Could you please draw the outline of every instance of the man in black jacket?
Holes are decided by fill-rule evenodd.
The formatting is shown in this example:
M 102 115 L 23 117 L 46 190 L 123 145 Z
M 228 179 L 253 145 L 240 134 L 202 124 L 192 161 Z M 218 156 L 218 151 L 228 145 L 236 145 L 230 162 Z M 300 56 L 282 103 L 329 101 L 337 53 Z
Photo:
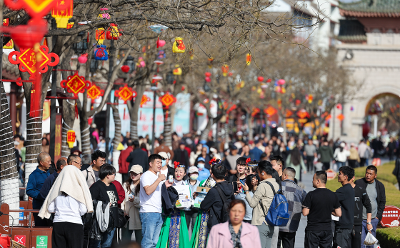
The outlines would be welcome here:
M 356 186 L 360 186 L 361 188 L 365 189 L 367 193 L 371 203 L 371 207 L 372 219 L 370 223 L 367 220 L 367 211 L 365 207 L 363 207 L 363 211 L 362 218 L 363 218 L 362 225 L 362 235 L 361 240 L 363 241 L 365 239 L 366 235 L 369 230 L 367 225 L 372 225 L 371 233 L 376 237 L 376 228 L 379 222 L 382 218 L 382 215 L 385 208 L 386 199 L 385 192 L 385 187 L 381 182 L 376 179 L 377 173 L 377 167 L 371 165 L 366 168 L 365 178 L 360 179 L 355 182 Z M 374 247 L 372 246 L 365 246 L 362 244 L 361 248 L 368 247 Z
M 136 164 L 141 165 L 143 169 L 143 173 L 147 171 L 149 167 L 148 158 L 148 154 L 139 147 L 139 142 L 138 140 L 134 140 L 132 143 L 133 150 L 127 158 L 125 161 L 130 163 L 128 171 L 130 171 L 131 167 Z
M 186 171 L 190 165 L 189 160 L 189 156 L 187 150 L 185 149 L 185 145 L 184 141 L 181 141 L 179 144 L 179 148 L 174 151 L 174 155 L 173 159 L 174 163 L 175 161 L 180 163 L 181 164 L 186 166 Z
M 200 206 L 201 210 L 205 211 L 209 211 L 209 218 L 208 225 L 209 231 L 214 225 L 228 221 L 227 217 L 228 211 L 227 207 L 234 198 L 234 193 L 232 184 L 226 181 L 225 180 L 226 170 L 225 166 L 219 163 L 214 165 L 211 169 L 211 177 L 216 181 L 216 185 L 210 189 L 205 198 L 202 202 Z

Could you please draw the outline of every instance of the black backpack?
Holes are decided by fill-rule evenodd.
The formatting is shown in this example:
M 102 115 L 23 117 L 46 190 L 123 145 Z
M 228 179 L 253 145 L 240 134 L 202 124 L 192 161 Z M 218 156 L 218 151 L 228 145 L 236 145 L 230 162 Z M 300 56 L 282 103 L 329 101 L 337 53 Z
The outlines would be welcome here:
M 220 216 L 220 218 L 218 218 L 219 223 L 223 223 L 228 221 L 229 219 L 229 206 L 232 200 L 231 199 L 231 198 L 228 199 L 220 188 L 219 188 L 217 184 L 215 187 L 218 192 L 223 204 L 222 210 Z

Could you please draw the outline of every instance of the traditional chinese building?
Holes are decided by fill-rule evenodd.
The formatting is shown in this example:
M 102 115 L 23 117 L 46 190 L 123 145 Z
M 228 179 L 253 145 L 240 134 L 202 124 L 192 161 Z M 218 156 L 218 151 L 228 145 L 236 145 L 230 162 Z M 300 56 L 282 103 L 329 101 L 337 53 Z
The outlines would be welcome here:
M 350 74 L 358 85 L 357 92 L 353 100 L 343 104 L 343 110 L 336 110 L 336 115 L 343 111 L 345 118 L 342 123 L 335 118 L 335 123 L 331 123 L 330 137 L 351 141 L 357 141 L 361 139 L 363 135 L 363 125 L 367 122 L 372 122 L 372 132 L 376 134 L 377 117 L 368 115 L 367 111 L 370 105 L 375 102 L 375 99 L 384 95 L 400 96 L 400 86 L 399 82 L 400 70 L 400 2 L 392 0 L 362 0 L 356 2 L 339 4 L 340 12 L 344 19 L 340 21 L 340 29 L 338 39 L 343 43 L 337 46 L 339 63 L 350 71 Z

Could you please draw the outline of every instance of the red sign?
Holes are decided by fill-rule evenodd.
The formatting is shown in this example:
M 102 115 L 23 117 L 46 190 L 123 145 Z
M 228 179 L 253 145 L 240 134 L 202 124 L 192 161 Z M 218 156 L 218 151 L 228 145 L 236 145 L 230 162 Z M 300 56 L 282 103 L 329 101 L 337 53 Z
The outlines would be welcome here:
M 26 244 L 26 235 L 14 235 L 14 241 L 15 241 L 20 244 L 25 246 Z
M 331 169 L 329 169 L 326 171 L 327 175 L 327 180 L 333 180 L 336 176 L 337 173 L 333 170 Z
M 380 166 L 381 164 L 381 159 L 379 158 L 374 158 L 372 161 L 372 165 L 376 166 Z
M 399 218 L 400 216 L 400 208 L 399 208 L 395 206 L 386 206 L 383 212 L 382 218 L 381 222 L 382 226 L 387 227 L 396 227 L 400 226 Z
M 84 77 L 83 76 L 79 76 L 77 73 L 73 75 L 68 77 L 67 76 L 67 80 L 62 80 L 60 83 L 61 87 L 63 88 L 67 88 L 67 91 L 74 94 L 76 98 L 78 93 L 83 93 L 85 89 L 87 89 L 89 88 L 91 84 L 90 81 L 86 81 Z

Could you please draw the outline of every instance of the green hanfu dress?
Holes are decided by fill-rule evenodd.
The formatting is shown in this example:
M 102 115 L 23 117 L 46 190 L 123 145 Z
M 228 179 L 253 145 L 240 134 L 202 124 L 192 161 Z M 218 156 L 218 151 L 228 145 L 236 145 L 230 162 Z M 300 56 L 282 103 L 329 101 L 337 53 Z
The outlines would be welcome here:
M 196 219 L 190 242 L 190 248 L 206 248 L 208 235 L 210 230 L 208 230 L 208 225 L 209 213 L 206 211 L 199 210 L 199 213 Z M 216 182 L 210 177 L 208 179 L 201 181 L 200 186 L 201 187 L 207 187 L 211 188 L 215 186 Z

